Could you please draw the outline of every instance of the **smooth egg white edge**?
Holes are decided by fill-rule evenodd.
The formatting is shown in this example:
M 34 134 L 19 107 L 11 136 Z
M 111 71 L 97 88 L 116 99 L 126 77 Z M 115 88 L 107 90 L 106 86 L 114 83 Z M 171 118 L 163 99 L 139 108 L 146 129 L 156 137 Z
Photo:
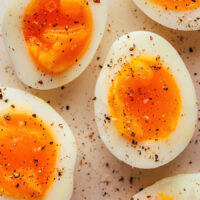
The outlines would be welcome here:
M 22 25 L 23 15 L 26 8 L 30 0 L 10 0 L 7 4 L 7 12 L 4 19 L 3 26 L 3 36 L 7 49 L 9 53 L 17 74 L 20 80 L 25 84 L 33 88 L 44 90 L 52 89 L 66 84 L 70 82 L 79 76 L 88 66 L 95 54 L 103 35 L 107 20 L 108 4 L 108 0 L 101 0 L 101 3 L 95 3 L 91 0 L 89 0 L 89 5 L 91 9 L 93 16 L 93 30 L 92 39 L 88 48 L 86 52 L 76 65 L 73 65 L 70 69 L 65 72 L 58 75 L 53 76 L 45 74 L 37 69 L 27 49 L 26 43 L 24 37 L 22 29 Z M 42 79 L 43 84 L 37 83 Z
M 188 11 L 180 11 L 166 10 L 164 7 L 151 2 L 151 0 L 133 0 L 134 3 L 150 18 L 166 27 L 178 30 L 192 31 L 196 30 L 200 30 L 200 8 L 194 10 Z
M 200 200 L 200 173 L 196 173 L 192 174 L 184 174 L 178 175 L 171 177 L 165 178 L 146 188 L 137 194 L 133 196 L 131 200 L 148 200 L 147 196 L 156 197 L 157 197 L 158 193 L 161 192 L 165 195 L 167 195 L 174 198 L 174 200 L 176 199 L 183 200 L 190 200 L 188 199 L 195 200 Z
M 97 81 L 95 94 L 96 98 L 95 105 L 95 115 L 99 133 L 104 143 L 114 156 L 133 167 L 142 168 L 156 168 L 169 162 L 179 155 L 185 148 L 188 144 L 193 135 L 197 119 L 197 103 L 195 91 L 191 78 L 181 58 L 176 51 L 166 40 L 154 33 L 143 31 L 136 32 L 133 32 L 123 36 L 113 43 L 102 70 Z M 134 57 L 143 54 L 151 55 L 151 56 L 156 57 L 160 54 L 161 60 L 165 67 L 168 67 L 175 78 L 180 90 L 182 104 L 181 115 L 176 129 L 168 138 L 156 142 L 154 141 L 139 142 L 138 144 L 133 146 L 131 142 L 121 136 L 118 132 L 112 120 L 105 123 L 105 114 L 110 117 L 108 102 L 108 92 L 112 82 L 111 81 L 124 64 L 131 60 L 131 54 L 134 54 Z M 142 147 L 150 147 L 150 150 L 145 151 Z M 135 44 L 135 51 L 129 51 L 129 49 L 133 47 Z M 155 156 L 158 155 L 159 161 L 155 162 Z
M 75 139 L 69 127 L 62 117 L 49 105 L 45 102 L 37 97 L 32 95 L 28 93 L 17 89 L 0 87 L 3 95 L 3 100 L 0 100 L 0 114 L 13 113 L 27 114 L 29 115 L 33 114 L 37 114 L 38 118 L 42 120 L 47 127 L 49 127 L 54 137 L 56 142 L 60 145 L 59 148 L 58 155 L 56 163 L 56 169 L 64 169 L 61 176 L 57 176 L 58 173 L 57 170 L 55 172 L 56 178 L 53 182 L 53 184 L 49 189 L 44 199 L 45 200 L 59 199 L 60 200 L 70 200 L 73 190 L 73 186 L 74 170 L 77 154 L 77 147 Z M 11 199 L 4 196 L 0 196 L 0 200 L 8 200 Z M 15 109 L 11 109 L 9 105 L 15 105 Z M 6 104 L 5 99 L 9 101 Z M 54 125 L 50 126 L 51 123 L 54 123 Z

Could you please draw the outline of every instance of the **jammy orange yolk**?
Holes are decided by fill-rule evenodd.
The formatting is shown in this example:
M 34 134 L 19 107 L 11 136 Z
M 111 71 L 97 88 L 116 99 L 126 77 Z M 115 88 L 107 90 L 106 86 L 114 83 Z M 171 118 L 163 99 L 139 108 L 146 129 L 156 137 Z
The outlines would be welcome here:
M 150 0 L 153 2 L 157 4 L 166 8 L 167 9 L 179 11 L 183 11 L 192 10 L 196 9 L 200 7 L 200 0 Z
M 159 58 L 155 58 L 147 56 L 138 56 L 140 57 L 133 58 L 130 63 L 125 64 L 121 70 L 117 74 L 113 81 L 108 94 L 108 99 L 110 114 L 119 133 L 130 140 L 134 144 L 140 141 L 155 140 L 161 140 L 169 136 L 176 128 L 179 120 L 181 108 L 181 101 L 180 92 L 175 79 L 167 68 L 163 66 Z
M 11 115 L 0 116 L 0 186 L 0 194 L 9 197 L 19 199 L 27 199 L 25 200 L 34 199 L 42 199 L 52 184 L 54 179 L 55 173 L 56 162 L 57 154 L 57 146 L 51 132 L 35 115 L 31 116 L 24 115 L 20 114 L 11 114 Z
M 23 25 L 23 31 L 29 52 L 35 64 L 39 70 L 44 72 L 48 74 L 57 74 L 65 72 L 67 70 L 80 60 L 86 51 L 90 43 L 92 35 L 93 27 L 93 20 L 91 10 L 88 4 L 85 0 L 31 0 L 26 9 L 24 14 Z

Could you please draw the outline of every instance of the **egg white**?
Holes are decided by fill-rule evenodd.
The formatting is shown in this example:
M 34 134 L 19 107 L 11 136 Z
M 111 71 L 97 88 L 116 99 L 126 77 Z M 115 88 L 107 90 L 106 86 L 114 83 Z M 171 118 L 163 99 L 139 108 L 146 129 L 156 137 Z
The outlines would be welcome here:
M 191 78 L 187 70 L 185 65 L 175 49 L 163 38 L 153 33 L 144 31 L 140 31 L 136 32 L 133 32 L 123 36 L 113 43 L 97 82 L 95 94 L 96 98 L 95 105 L 95 111 L 96 121 L 100 135 L 104 143 L 114 156 L 133 167 L 142 168 L 155 168 L 165 164 L 171 161 L 183 151 L 188 144 L 193 135 L 197 118 L 197 103 L 195 91 Z M 177 127 L 174 132 L 170 134 L 170 136 L 162 140 L 157 141 L 150 141 L 140 142 L 136 145 L 132 145 L 131 142 L 126 139 L 119 134 L 113 122 L 112 117 L 110 121 L 106 120 L 105 116 L 109 116 L 108 93 L 112 83 L 112 79 L 114 79 L 118 71 L 120 71 L 123 65 L 131 60 L 132 57 L 136 57 L 145 54 L 155 57 L 160 56 L 160 59 L 164 66 L 169 68 L 175 79 L 179 88 L 182 102 L 181 115 Z M 135 50 L 130 52 L 130 49 L 135 45 Z
M 164 8 L 164 7 L 151 2 L 151 0 L 133 0 L 134 3 L 149 17 L 155 21 L 165 26 L 173 29 L 189 31 L 195 30 L 199 30 L 200 28 L 200 17 L 199 19 L 200 13 L 200 8 L 194 9 L 196 10 L 184 11 L 175 11 L 167 9 Z
M 178 199 L 179 200 L 190 200 L 188 199 L 195 200 L 200 200 L 200 173 L 195 173 L 197 174 L 184 174 L 171 177 L 163 179 L 148 187 L 137 194 L 130 199 L 133 200 L 147 200 L 156 198 L 160 197 L 158 195 L 159 192 L 174 198 L 174 200 Z M 149 199 L 148 196 L 152 196 Z
M 70 82 L 76 78 L 84 71 L 91 61 L 98 47 L 104 32 L 107 16 L 108 4 L 108 0 L 103 0 L 99 3 L 95 3 L 91 0 L 88 1 L 93 15 L 93 32 L 91 41 L 89 46 L 86 52 L 82 58 L 73 66 L 65 72 L 58 75 L 53 76 L 45 74 L 37 69 L 27 49 L 27 48 L 23 33 L 22 26 L 23 15 L 28 4 L 31 0 L 11 0 L 7 3 L 8 6 L 3 25 L 3 37 L 7 48 L 18 76 L 25 84 L 34 88 L 43 90 L 56 88 L 60 86 L 64 85 Z M 42 79 L 43 84 L 37 83 Z
M 0 92 L 3 96 L 3 98 L 0 102 L 0 115 L 10 114 L 14 113 L 30 115 L 35 114 L 43 121 L 46 126 L 50 128 L 55 139 L 59 146 L 59 149 L 56 164 L 56 168 L 62 171 L 62 176 L 58 176 L 57 169 L 55 172 L 55 179 L 52 186 L 48 190 L 44 200 L 50 200 L 54 199 L 65 200 L 70 200 L 72 194 L 73 188 L 73 183 L 74 169 L 76 160 L 77 148 L 76 144 L 75 139 L 68 125 L 58 113 L 49 105 L 42 100 L 26 92 L 17 89 L 11 88 L 4 88 L 0 87 Z M 9 200 L 10 198 L 4 196 L 0 196 L 0 200 Z M 15 109 L 11 108 L 10 105 L 15 105 Z M 53 122 L 53 126 L 51 125 Z

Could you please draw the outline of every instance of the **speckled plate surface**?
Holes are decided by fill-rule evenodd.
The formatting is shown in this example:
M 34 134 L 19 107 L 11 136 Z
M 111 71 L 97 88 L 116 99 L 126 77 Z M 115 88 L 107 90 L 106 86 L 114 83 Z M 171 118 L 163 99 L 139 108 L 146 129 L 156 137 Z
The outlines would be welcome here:
M 147 30 L 159 34 L 169 41 L 177 50 L 183 59 L 193 79 L 199 101 L 200 93 L 200 31 L 190 32 L 175 31 L 164 27 L 154 22 L 142 13 L 134 4 L 132 0 L 109 0 L 109 5 L 108 22 L 104 37 L 96 54 L 86 71 L 77 79 L 68 85 L 64 87 L 48 91 L 39 91 L 29 88 L 21 83 L 16 75 L 10 59 L 6 51 L 1 34 L 4 13 L 9 0 L 0 0 L 0 86 L 6 86 L 18 88 L 29 92 L 42 98 L 47 101 L 57 110 L 70 126 L 76 138 L 78 145 L 78 155 L 75 173 L 75 182 L 72 200 L 104 200 L 127 200 L 136 193 L 139 189 L 147 186 L 162 178 L 181 173 L 191 173 L 200 171 L 200 130 L 197 126 L 195 135 L 187 148 L 180 156 L 170 163 L 157 169 L 149 170 L 143 170 L 132 168 L 114 158 L 101 141 L 94 119 L 94 112 L 93 103 L 95 84 L 102 65 L 112 43 L 120 36 L 126 33 L 137 30 Z

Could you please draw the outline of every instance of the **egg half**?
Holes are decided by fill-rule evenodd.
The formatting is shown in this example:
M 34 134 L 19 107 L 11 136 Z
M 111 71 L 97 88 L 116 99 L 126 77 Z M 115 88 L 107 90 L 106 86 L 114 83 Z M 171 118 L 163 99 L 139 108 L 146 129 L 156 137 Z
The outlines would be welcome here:
M 73 181 L 74 167 L 76 159 L 76 143 L 73 135 L 69 127 L 59 114 L 46 103 L 42 100 L 32 95 L 17 89 L 0 87 L 0 160 L 1 166 L 0 171 L 1 175 L 0 180 L 0 199 L 4 200 L 13 199 L 35 199 L 39 200 L 41 199 L 48 200 L 52 199 L 69 200 L 71 197 L 73 189 Z
M 95 111 L 96 121 L 100 135 L 103 141 L 108 148 L 117 158 L 134 167 L 143 168 L 154 168 L 165 164 L 172 160 L 183 151 L 188 144 L 194 132 L 197 119 L 197 102 L 194 87 L 190 76 L 182 60 L 174 48 L 163 38 L 153 33 L 144 31 L 130 33 L 119 38 L 112 46 L 106 60 L 97 82 L 95 94 L 96 98 L 95 105 Z
M 7 13 L 4 20 L 3 27 L 3 37 L 14 66 L 18 76 L 25 84 L 31 87 L 39 89 L 52 89 L 68 83 L 77 77 L 86 69 L 95 53 L 102 37 L 106 23 L 108 2 L 104 0 L 99 1 L 87 0 L 12 0 L 7 3 Z
M 167 27 L 179 30 L 188 30 L 186 31 L 199 30 L 200 28 L 200 0 L 147 0 L 133 0 L 136 5 L 148 16 L 157 22 Z
M 200 198 L 200 187 L 199 189 L 200 181 L 200 173 L 195 173 L 197 174 L 185 174 L 179 175 L 172 177 L 166 178 L 159 181 L 143 190 L 131 198 L 130 200 L 175 200 L 177 199 L 182 200 L 186 200 L 190 199 L 195 200 L 199 200 Z

